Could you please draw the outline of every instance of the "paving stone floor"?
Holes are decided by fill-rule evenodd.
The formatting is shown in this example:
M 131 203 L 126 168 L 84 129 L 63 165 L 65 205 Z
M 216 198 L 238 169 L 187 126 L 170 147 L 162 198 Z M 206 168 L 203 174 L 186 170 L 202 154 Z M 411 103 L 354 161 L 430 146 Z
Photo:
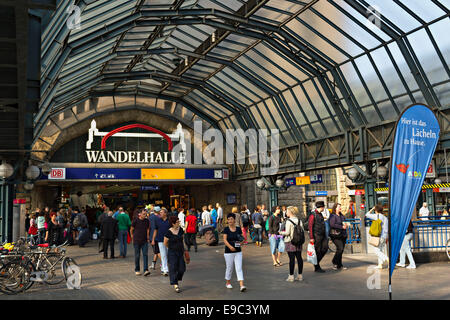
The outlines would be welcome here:
M 200 238 L 198 254 L 191 250 L 191 262 L 188 266 L 181 286 L 184 292 L 177 294 L 169 284 L 169 279 L 160 275 L 158 268 L 147 277 L 134 275 L 134 250 L 131 244 L 128 248 L 128 256 L 124 259 L 104 260 L 97 250 L 97 241 L 90 241 L 86 247 L 70 246 L 66 253 L 75 259 L 82 271 L 83 281 L 81 290 L 68 290 L 65 283 L 54 286 L 35 284 L 30 290 L 15 296 L 0 295 L 0 300 L 28 300 L 43 299 L 66 300 L 78 299 L 87 300 L 173 300 L 177 299 L 204 300 L 228 299 L 233 300 L 247 299 L 251 300 L 318 299 L 341 299 L 348 300 L 371 299 L 387 299 L 388 269 L 381 270 L 381 289 L 368 290 L 367 281 L 372 274 L 368 272 L 368 268 L 376 263 L 376 257 L 372 255 L 344 255 L 343 261 L 348 270 L 338 272 L 331 269 L 332 253 L 327 254 L 321 265 L 327 272 L 323 274 L 313 273 L 313 266 L 305 261 L 303 275 L 305 281 L 290 283 L 285 281 L 288 274 L 288 257 L 284 253 L 281 260 L 285 264 L 280 267 L 273 267 L 268 242 L 261 249 L 251 244 L 244 247 L 244 271 L 245 283 L 248 289 L 246 293 L 240 293 L 235 274 L 233 274 L 234 289 L 226 289 L 224 283 L 225 264 L 223 254 L 224 246 L 207 247 Z M 450 299 L 450 262 L 439 262 L 419 265 L 416 270 L 396 269 L 393 278 L 394 299 L 415 299 L 446 300 Z M 116 242 L 116 253 L 118 254 L 118 243 Z

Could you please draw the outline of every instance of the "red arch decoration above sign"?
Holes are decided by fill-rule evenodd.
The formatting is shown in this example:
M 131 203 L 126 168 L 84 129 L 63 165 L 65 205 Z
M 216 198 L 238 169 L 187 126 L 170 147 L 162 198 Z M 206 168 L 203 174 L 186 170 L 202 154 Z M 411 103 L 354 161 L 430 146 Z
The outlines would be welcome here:
M 106 149 L 106 142 L 110 137 L 119 132 L 121 132 L 129 129 L 138 128 L 144 129 L 148 131 L 153 132 L 162 136 L 168 143 L 168 151 L 172 151 L 173 147 L 173 143 L 170 137 L 166 134 L 156 129 L 145 125 L 139 124 L 131 124 L 133 125 L 129 125 L 118 128 L 110 132 L 102 138 L 101 147 L 102 150 Z

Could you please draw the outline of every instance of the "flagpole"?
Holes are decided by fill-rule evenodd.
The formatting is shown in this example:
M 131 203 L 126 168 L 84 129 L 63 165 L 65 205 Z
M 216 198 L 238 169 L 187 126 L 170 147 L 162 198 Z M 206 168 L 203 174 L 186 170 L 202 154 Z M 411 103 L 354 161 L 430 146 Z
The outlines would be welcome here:
M 389 285 L 388 289 L 389 295 L 389 299 L 391 302 L 392 298 L 392 286 L 391 267 L 391 262 L 392 264 L 391 257 L 391 214 L 390 210 L 388 214 L 389 222 L 389 233 L 388 231 L 389 241 L 388 256 L 389 258 L 388 263 L 389 271 L 388 269 L 389 275 Z M 390 200 L 389 203 L 389 210 L 391 209 L 390 204 Z

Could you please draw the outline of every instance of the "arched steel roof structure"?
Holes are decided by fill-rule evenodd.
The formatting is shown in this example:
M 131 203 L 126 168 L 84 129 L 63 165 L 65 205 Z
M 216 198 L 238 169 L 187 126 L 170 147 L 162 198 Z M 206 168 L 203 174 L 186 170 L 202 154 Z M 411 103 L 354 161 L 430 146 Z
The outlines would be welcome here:
M 282 167 L 286 171 L 312 169 L 386 157 L 389 153 L 392 123 L 409 104 L 421 102 L 434 107 L 442 118 L 444 149 L 449 124 L 450 82 L 449 0 L 383 0 L 225 0 L 85 0 L 67 1 L 57 0 L 55 11 L 40 11 L 42 16 L 40 104 L 34 118 L 34 142 L 45 138 L 45 130 L 57 128 L 59 121 L 73 122 L 89 111 L 92 99 L 155 99 L 174 102 L 178 113 L 189 116 L 189 121 L 199 119 L 222 130 L 237 128 L 279 129 L 282 152 Z M 79 29 L 70 28 L 78 11 L 72 12 L 72 4 L 79 9 L 81 20 Z M 244 177 L 253 177 L 257 172 L 248 172 L 245 166 L 236 170 Z

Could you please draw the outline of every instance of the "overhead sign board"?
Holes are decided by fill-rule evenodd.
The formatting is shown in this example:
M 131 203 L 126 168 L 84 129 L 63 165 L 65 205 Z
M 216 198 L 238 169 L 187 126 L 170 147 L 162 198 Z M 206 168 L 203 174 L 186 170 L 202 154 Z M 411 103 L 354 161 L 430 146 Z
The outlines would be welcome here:
M 91 180 L 96 181 L 100 180 L 104 181 L 109 180 L 145 180 L 143 181 L 152 180 L 229 180 L 229 169 L 199 168 L 54 168 L 48 176 L 42 176 L 40 180 Z
M 305 176 L 303 177 L 296 177 L 296 185 L 307 185 L 311 183 L 310 178 L 309 176 Z
M 142 173 L 141 178 L 143 180 L 184 180 L 185 178 L 185 169 L 141 169 Z
M 323 183 L 323 178 L 322 174 L 317 174 L 319 175 L 311 175 L 310 178 L 311 184 L 314 184 Z

